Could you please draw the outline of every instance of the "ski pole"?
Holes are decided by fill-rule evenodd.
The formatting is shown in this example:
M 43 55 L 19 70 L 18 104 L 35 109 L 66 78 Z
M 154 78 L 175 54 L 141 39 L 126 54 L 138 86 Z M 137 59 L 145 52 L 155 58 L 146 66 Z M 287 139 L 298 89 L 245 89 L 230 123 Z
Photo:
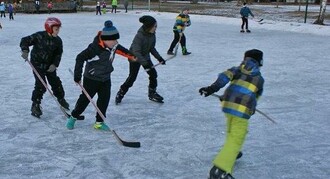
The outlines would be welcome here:
M 179 41 L 176 45 L 174 49 L 174 55 L 173 55 L 165 60 L 165 62 L 170 60 L 174 58 L 175 57 L 176 57 L 179 45 L 181 38 L 181 36 L 179 40 Z M 156 64 L 151 67 L 152 68 L 145 69 L 146 72 L 150 71 L 151 69 L 156 67 L 161 64 L 160 62 Z
M 56 103 L 60 108 L 63 113 L 66 117 L 67 119 L 70 116 L 63 108 L 59 103 L 53 93 L 49 88 L 45 81 L 42 78 L 38 72 L 29 60 L 24 60 L 28 62 L 34 73 L 35 75 L 36 73 L 36 75 L 43 85 L 47 90 L 56 102 Z
M 110 131 L 119 143 L 120 144 L 123 146 L 135 148 L 139 148 L 140 146 L 140 142 L 128 142 L 123 140 L 119 137 L 115 131 L 109 128 Z M 86 90 L 82 85 L 81 83 L 77 83 L 85 95 L 95 108 L 97 111 L 97 112 L 104 121 L 106 120 L 106 118 L 97 106 L 93 99 L 90 96 Z M 70 68 L 69 71 L 70 72 L 73 77 L 74 75 L 74 74 L 72 70 Z
M 277 124 L 276 121 L 271 118 L 263 112 L 257 109 L 255 109 L 258 113 L 262 115 L 272 122 L 272 123 Z M 224 100 L 222 98 L 222 96 L 216 94 L 212 94 L 210 95 L 218 98 L 220 99 L 220 101 Z M 205 94 L 204 90 L 203 93 Z

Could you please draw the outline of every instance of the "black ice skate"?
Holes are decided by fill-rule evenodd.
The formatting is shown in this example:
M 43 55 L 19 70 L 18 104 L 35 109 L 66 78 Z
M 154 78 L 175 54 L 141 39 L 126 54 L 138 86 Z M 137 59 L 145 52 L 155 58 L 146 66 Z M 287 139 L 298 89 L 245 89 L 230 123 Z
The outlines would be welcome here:
M 186 47 L 182 47 L 182 54 L 185 55 L 190 55 L 191 53 L 192 52 L 188 52 Z
M 215 166 L 213 166 L 210 171 L 209 175 L 209 179 L 234 179 L 234 177 L 233 177 L 228 173 L 227 173 L 220 169 Z
M 243 29 L 239 32 L 244 33 L 245 31 Z
M 120 102 L 121 103 L 122 100 L 124 96 L 124 92 L 121 88 L 117 93 L 115 101 L 115 103 L 117 106 Z
M 251 31 L 247 29 L 246 31 L 247 33 L 251 33 Z
M 38 118 L 40 118 L 40 117 L 42 114 L 42 112 L 40 104 L 34 103 L 33 103 L 31 107 L 31 115 L 34 116 Z
M 155 89 L 149 89 L 149 93 L 148 96 L 150 100 L 156 102 L 161 103 L 165 103 L 163 101 L 163 97 L 158 94 Z
M 63 97 L 62 99 L 58 99 L 59 104 L 65 109 L 67 110 L 71 110 L 69 108 L 69 104 L 67 102 Z
M 167 54 L 170 55 L 175 55 L 173 51 L 167 51 Z

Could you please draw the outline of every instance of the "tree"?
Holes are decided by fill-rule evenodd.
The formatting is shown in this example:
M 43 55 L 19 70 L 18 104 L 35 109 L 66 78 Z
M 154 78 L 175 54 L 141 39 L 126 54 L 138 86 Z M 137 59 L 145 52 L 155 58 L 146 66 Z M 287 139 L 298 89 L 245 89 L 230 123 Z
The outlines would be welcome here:
M 319 15 L 317 19 L 314 23 L 315 24 L 325 25 L 324 24 L 324 20 L 326 8 L 327 0 L 322 0 L 321 4 L 320 5 L 320 11 Z

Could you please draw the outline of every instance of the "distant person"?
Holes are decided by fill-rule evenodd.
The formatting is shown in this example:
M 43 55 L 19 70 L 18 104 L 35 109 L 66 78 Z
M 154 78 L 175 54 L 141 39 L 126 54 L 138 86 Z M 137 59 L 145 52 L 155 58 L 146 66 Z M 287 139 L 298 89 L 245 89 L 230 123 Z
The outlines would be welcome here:
M 128 11 L 128 4 L 129 4 L 128 0 L 124 0 L 124 3 L 125 13 L 129 12 Z
M 118 4 L 117 0 L 112 0 L 112 9 L 111 13 L 113 13 L 114 10 L 115 14 L 117 9 Z
M 119 39 L 119 32 L 110 20 L 106 20 L 104 24 L 104 28 L 96 35 L 92 43 L 88 45 L 88 47 L 77 55 L 76 60 L 74 72 L 74 81 L 79 84 L 82 83 L 85 89 L 89 95 L 93 98 L 97 93 L 97 106 L 103 115 L 106 116 L 106 112 L 109 104 L 111 88 L 111 74 L 114 69 L 112 65 L 116 53 L 129 58 L 131 60 L 136 60 L 133 54 L 127 49 L 120 45 L 117 40 Z M 77 101 L 74 109 L 71 113 L 71 116 L 69 117 L 66 125 L 67 129 L 73 129 L 76 121 L 85 110 L 90 102 L 86 95 L 82 93 Z M 109 131 L 109 128 L 106 124 L 102 117 L 97 113 L 96 117 L 96 121 L 94 124 L 94 129 L 100 130 Z M 83 82 L 81 80 L 83 72 Z
M 97 14 L 102 15 L 101 12 L 101 6 L 99 1 L 97 1 L 96 8 L 96 15 L 99 15 Z
M 9 4 L 8 8 L 9 20 L 14 20 L 14 15 L 13 17 L 14 11 L 14 9 L 12 4 Z
M 0 29 L 2 29 L 2 26 L 0 22 Z
M 53 8 L 53 4 L 52 1 L 49 1 L 47 4 L 48 14 L 50 14 Z
M 6 7 L 4 2 L 1 2 L 0 5 L 0 9 L 1 19 L 4 15 L 4 18 L 6 18 L 6 14 L 5 13 Z
M 40 2 L 41 1 L 37 0 L 35 2 L 36 13 L 39 14 L 40 12 Z
M 209 173 L 209 179 L 232 179 L 233 168 L 237 158 L 241 157 L 243 153 L 240 153 L 248 131 L 249 118 L 255 113 L 257 102 L 263 91 L 264 79 L 261 74 L 260 69 L 263 64 L 263 52 L 257 49 L 253 49 L 245 52 L 243 60 L 239 66 L 231 68 L 219 74 L 217 80 L 209 86 L 205 87 L 199 89 L 199 93 L 206 97 L 218 91 L 229 83 L 231 84 L 226 89 L 221 99 L 222 103 L 222 111 L 224 112 L 227 119 L 226 137 L 224 144 L 219 152 L 213 161 L 213 166 Z
M 105 1 L 103 1 L 102 4 L 102 13 L 105 14 L 106 14 L 106 7 L 107 5 Z
M 131 45 L 130 50 L 137 58 L 137 62 L 129 61 L 129 74 L 125 82 L 121 85 L 116 97 L 115 103 L 118 105 L 122 100 L 125 94 L 126 94 L 130 87 L 132 87 L 137 77 L 139 70 L 141 66 L 145 69 L 151 69 L 146 73 L 149 75 L 149 79 L 148 94 L 149 100 L 161 103 L 163 103 L 163 97 L 158 94 L 156 90 L 158 85 L 157 78 L 157 72 L 155 68 L 152 68 L 153 64 L 151 60 L 150 54 L 154 56 L 161 64 L 165 65 L 165 61 L 158 52 L 155 47 L 156 43 L 156 36 L 155 34 L 157 26 L 157 22 L 155 18 L 148 15 L 146 15 L 139 18 L 139 22 L 143 24 L 139 29 L 136 34 Z
M 60 79 L 57 75 L 56 70 L 60 63 L 63 51 L 63 44 L 61 39 L 58 35 L 60 30 L 61 25 L 61 21 L 57 18 L 53 17 L 48 17 L 44 25 L 45 27 L 45 31 L 40 31 L 28 36 L 22 38 L 20 43 L 20 47 L 22 51 L 22 58 L 25 60 L 29 60 L 29 54 L 30 50 L 29 47 L 33 46 L 31 53 L 30 60 L 32 64 L 44 81 L 46 82 L 46 78 L 50 85 L 53 93 L 56 98 L 61 106 L 66 109 L 69 109 L 69 105 L 65 99 L 65 93 Z M 41 100 L 43 99 L 43 95 L 47 90 L 34 72 L 35 84 L 31 99 L 32 99 L 31 114 L 32 115 L 38 118 L 42 115 Z
M 176 20 L 173 28 L 174 38 L 167 52 L 168 55 L 174 55 L 174 53 L 173 51 L 177 43 L 180 43 L 182 48 L 182 54 L 184 55 L 188 55 L 192 53 L 187 51 L 186 42 L 186 38 L 184 32 L 185 28 L 190 26 L 191 24 L 190 18 L 188 14 L 189 14 L 189 8 L 185 7 L 184 7 L 181 12 L 176 18 Z
M 246 4 L 244 1 L 243 6 L 240 10 L 240 13 L 242 21 L 241 30 L 240 32 L 243 33 L 245 32 L 244 30 L 244 25 L 247 33 L 248 31 L 248 33 L 252 32 L 248 29 L 248 18 L 250 14 L 253 18 L 254 16 L 249 7 L 248 8 Z

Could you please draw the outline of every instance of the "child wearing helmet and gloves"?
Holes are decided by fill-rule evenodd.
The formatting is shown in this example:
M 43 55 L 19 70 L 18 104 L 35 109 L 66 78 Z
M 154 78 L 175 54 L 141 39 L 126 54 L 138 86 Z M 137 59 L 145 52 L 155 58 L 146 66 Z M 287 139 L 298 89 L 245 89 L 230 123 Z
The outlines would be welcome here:
M 74 81 L 79 84 L 83 81 L 83 88 L 84 87 L 91 98 L 97 94 L 98 97 L 97 102 L 97 106 L 100 110 L 104 117 L 106 117 L 106 113 L 108 106 L 110 98 L 111 86 L 111 74 L 114 69 L 112 65 L 114 58 L 116 53 L 128 58 L 130 60 L 136 61 L 136 57 L 127 49 L 119 44 L 117 40 L 120 36 L 118 31 L 111 21 L 107 20 L 104 24 L 104 27 L 101 32 L 100 30 L 90 45 L 87 48 L 77 55 L 75 67 L 74 72 Z M 68 119 L 66 126 L 69 130 L 73 129 L 76 121 L 84 111 L 87 107 L 90 102 L 87 96 L 83 92 L 79 97 L 74 109 L 71 113 L 71 115 Z M 97 113 L 94 128 L 98 130 L 108 131 L 109 127 L 105 123 L 104 119 Z M 85 61 L 86 63 L 83 76 L 83 80 L 81 81 L 82 76 L 83 68 Z
M 216 81 L 211 85 L 206 87 L 200 88 L 199 92 L 206 97 L 218 91 L 229 82 L 230 83 L 220 100 L 222 101 L 222 111 L 224 112 L 227 119 L 227 129 L 225 142 L 221 150 L 215 158 L 213 162 L 213 167 L 210 171 L 210 179 L 232 179 L 233 167 L 237 158 L 239 158 L 240 152 L 246 136 L 248 129 L 249 118 L 253 115 L 256 109 L 257 99 L 262 95 L 264 80 L 260 72 L 260 68 L 263 64 L 263 52 L 256 49 L 245 51 L 243 62 L 238 67 L 233 67 L 222 73 L 220 73 Z
M 29 47 L 33 46 L 31 51 L 30 58 L 31 63 L 45 82 L 46 82 L 46 78 L 52 89 L 54 95 L 57 99 L 60 105 L 65 109 L 69 109 L 69 105 L 65 99 L 65 93 L 60 79 L 57 75 L 56 70 L 60 63 L 63 51 L 63 46 L 61 38 L 58 36 L 60 29 L 61 25 L 61 21 L 57 18 L 53 17 L 49 17 L 45 22 L 44 26 L 46 31 L 40 31 L 28 36 L 22 38 L 20 43 L 20 47 L 22 51 L 22 55 L 21 55 L 24 60 L 29 60 L 29 54 L 30 50 Z M 46 91 L 46 89 L 38 78 L 34 72 L 35 81 L 35 85 L 32 94 L 32 100 L 31 115 L 32 115 L 38 118 L 42 115 L 42 111 L 40 106 L 43 95 Z

